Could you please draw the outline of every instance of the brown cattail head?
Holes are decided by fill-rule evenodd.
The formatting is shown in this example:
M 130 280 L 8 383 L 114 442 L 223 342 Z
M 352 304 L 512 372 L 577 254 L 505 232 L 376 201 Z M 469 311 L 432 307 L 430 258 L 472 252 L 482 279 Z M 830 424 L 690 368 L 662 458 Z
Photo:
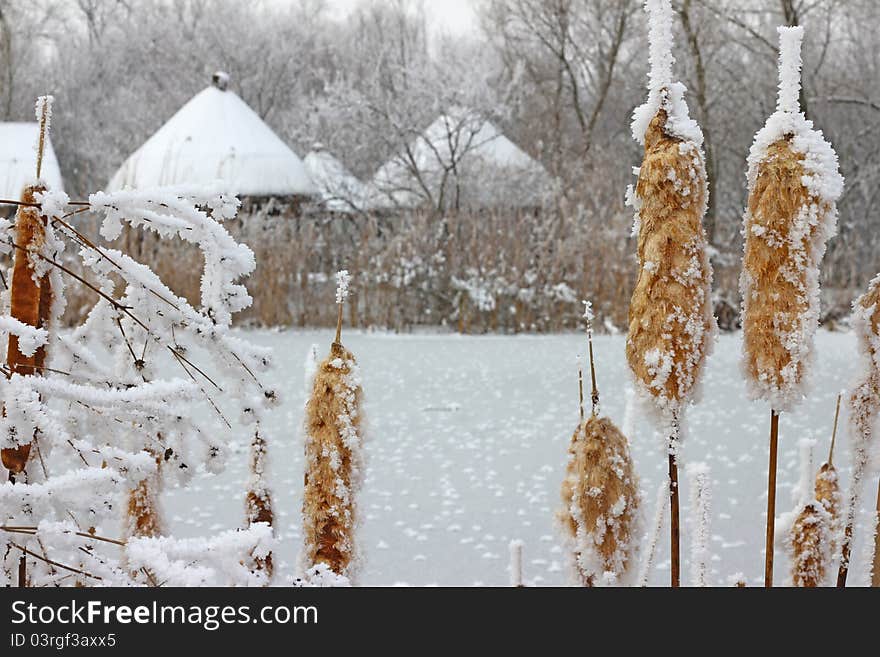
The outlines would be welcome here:
M 250 482 L 246 496 L 246 520 L 248 525 L 256 523 L 265 523 L 274 527 L 274 516 L 271 493 L 265 483 L 264 477 L 266 465 L 267 447 L 264 439 L 257 430 L 251 445 Z M 257 570 L 265 570 L 270 578 L 274 570 L 271 552 L 263 556 L 254 557 L 254 565 Z
M 609 581 L 620 582 L 634 561 L 635 537 L 639 501 L 638 484 L 631 458 L 627 439 L 609 419 L 592 415 L 586 422 L 579 425 L 571 440 L 568 464 L 562 487 L 563 511 L 559 514 L 564 530 L 571 542 L 575 566 L 581 583 L 585 586 L 600 585 Z
M 21 205 L 18 209 L 15 222 L 15 249 L 10 294 L 10 313 L 12 317 L 33 327 L 42 328 L 48 324 L 52 302 L 52 290 L 48 274 L 39 275 L 39 262 L 34 254 L 41 251 L 46 241 L 46 218 L 41 215 L 39 208 L 32 205 Z M 39 347 L 32 356 L 24 356 L 19 350 L 19 337 L 10 333 L 7 348 L 7 367 L 10 372 L 25 375 L 41 374 L 46 359 L 46 346 Z M 31 449 L 31 442 L 2 450 L 2 463 L 14 476 L 24 471 Z M 43 186 L 32 185 L 25 188 L 22 197 L 22 203 L 35 204 L 37 194 L 46 190 Z
M 162 535 L 162 524 L 158 501 L 158 495 L 161 485 L 161 465 L 162 459 L 156 457 L 156 472 L 142 479 L 129 493 L 126 513 L 126 535 L 132 537 L 155 537 Z
M 838 474 L 836 469 L 830 462 L 825 462 L 821 466 L 816 476 L 815 485 L 815 498 L 829 514 L 833 523 L 838 523 L 840 519 L 840 508 L 841 498 Z
M 740 281 L 744 343 L 743 365 L 752 397 L 767 400 L 775 411 L 788 411 L 804 396 L 805 378 L 813 353 L 813 336 L 818 325 L 819 309 L 819 264 L 824 254 L 827 241 L 834 234 L 837 219 L 836 202 L 842 192 L 843 180 L 838 171 L 837 157 L 831 146 L 803 115 L 798 106 L 803 28 L 780 28 L 780 90 L 778 108 L 755 138 L 749 157 L 749 198 L 744 220 L 744 262 Z
M 826 567 L 830 559 L 830 527 L 828 526 L 829 516 L 820 503 L 814 501 L 806 503 L 791 528 L 792 566 L 793 585 L 797 587 L 819 587 L 825 583 Z
M 627 349 L 628 363 L 637 380 L 657 401 L 661 409 L 675 413 L 680 406 L 687 402 L 697 382 L 716 327 L 711 310 L 710 294 L 712 274 L 706 251 L 706 237 L 702 224 L 707 202 L 707 189 L 703 154 L 697 142 L 670 134 L 668 112 L 661 107 L 649 124 L 644 136 L 645 152 L 636 187 L 634 203 L 637 207 L 639 276 L 630 304 Z
M 873 438 L 872 434 L 877 418 L 880 413 L 880 274 L 870 282 L 866 293 L 857 299 L 853 305 L 852 325 L 857 336 L 862 357 L 862 371 L 857 382 L 849 396 L 850 418 L 850 433 L 853 441 L 857 459 L 868 459 L 867 451 Z
M 356 515 L 355 499 L 361 480 L 361 404 L 362 392 L 359 369 L 353 355 L 339 343 L 333 342 L 330 354 L 319 366 L 314 378 L 312 393 L 306 407 L 305 442 L 305 484 L 303 506 L 304 548 L 301 560 L 304 571 L 324 563 L 336 574 L 350 577 L 356 561 L 356 545 L 355 541 Z

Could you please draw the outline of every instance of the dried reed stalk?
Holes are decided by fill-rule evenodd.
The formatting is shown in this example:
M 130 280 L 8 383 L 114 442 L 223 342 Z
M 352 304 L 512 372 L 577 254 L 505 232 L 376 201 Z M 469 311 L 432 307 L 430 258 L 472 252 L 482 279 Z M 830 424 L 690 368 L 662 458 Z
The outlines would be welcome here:
M 822 506 L 829 515 L 830 519 L 831 552 L 835 553 L 838 533 L 840 526 L 840 513 L 841 495 L 839 485 L 839 478 L 837 470 L 833 464 L 833 455 L 837 432 L 841 399 L 843 395 L 838 395 L 837 400 L 830 448 L 828 458 L 820 467 L 816 475 L 814 488 L 815 498 Z
M 264 438 L 256 431 L 251 446 L 250 475 L 250 481 L 246 496 L 245 511 L 248 525 L 256 523 L 267 523 L 270 527 L 274 526 L 274 516 L 271 492 L 265 484 L 264 478 L 266 466 L 267 448 Z M 254 555 L 254 563 L 256 570 L 264 570 L 271 579 L 274 570 L 272 552 L 265 555 Z

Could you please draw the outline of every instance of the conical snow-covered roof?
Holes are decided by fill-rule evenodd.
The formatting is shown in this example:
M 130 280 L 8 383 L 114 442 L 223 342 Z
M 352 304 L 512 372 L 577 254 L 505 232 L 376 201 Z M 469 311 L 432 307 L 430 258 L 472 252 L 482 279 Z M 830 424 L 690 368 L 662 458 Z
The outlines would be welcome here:
M 364 209 L 367 201 L 367 187 L 345 167 L 339 160 L 326 150 L 322 144 L 316 143 L 304 159 L 305 166 L 326 208 L 334 212 L 349 213 Z
M 36 172 L 36 152 L 39 133 L 39 124 L 35 122 L 8 122 L 0 124 L 0 198 L 15 200 L 19 199 L 24 187 L 35 179 Z M 63 191 L 63 183 L 57 159 L 51 145 L 51 141 L 47 139 L 44 148 L 41 177 L 52 190 Z
M 500 205 L 515 206 L 532 205 L 541 197 L 551 179 L 544 168 L 509 139 L 492 123 L 473 110 L 457 109 L 439 117 L 410 145 L 406 153 L 397 155 L 380 168 L 373 179 L 371 196 L 374 207 L 411 207 L 429 202 L 449 206 L 451 194 L 457 194 L 460 204 L 485 207 Z
M 191 184 L 205 184 L 220 180 L 229 184 L 231 191 L 242 196 L 312 196 L 317 191 L 302 161 L 263 121 L 238 95 L 226 88 L 228 80 L 224 73 L 214 75 L 214 84 L 194 96 L 136 151 L 123 164 L 108 184 L 109 191 L 130 187 L 137 188 Z

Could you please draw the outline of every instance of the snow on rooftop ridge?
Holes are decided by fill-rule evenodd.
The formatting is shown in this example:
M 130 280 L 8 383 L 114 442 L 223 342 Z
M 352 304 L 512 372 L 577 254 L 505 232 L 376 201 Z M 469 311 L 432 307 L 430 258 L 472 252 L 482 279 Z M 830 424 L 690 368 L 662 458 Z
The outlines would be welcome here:
M 39 137 L 39 124 L 35 122 L 5 122 L 0 124 L 0 180 L 0 197 L 8 199 L 19 199 L 25 186 L 33 182 L 36 174 L 37 145 Z M 41 178 L 48 188 L 57 191 L 63 191 L 63 183 L 60 168 L 49 137 L 47 136 L 44 149 Z
M 312 196 L 318 192 L 302 161 L 236 93 L 211 85 L 191 99 L 123 163 L 108 184 L 108 191 L 117 191 L 124 188 L 144 189 L 179 185 L 208 184 L 220 179 L 241 196 Z
M 349 213 L 366 207 L 369 193 L 365 184 L 350 172 L 338 159 L 328 152 L 322 143 L 316 142 L 304 159 L 304 164 L 326 208 L 332 212 Z
M 673 12 L 670 0 L 645 0 L 645 9 L 648 15 L 649 37 L 649 51 L 648 100 L 633 112 L 631 127 L 633 138 L 640 144 L 644 145 L 645 135 L 651 120 L 661 108 L 667 112 L 667 122 L 664 130 L 671 136 L 686 141 L 692 142 L 700 148 L 703 143 L 703 134 L 697 122 L 690 118 L 687 104 L 685 100 L 686 87 L 682 83 L 674 81 L 672 69 L 675 60 L 672 54 L 673 36 Z

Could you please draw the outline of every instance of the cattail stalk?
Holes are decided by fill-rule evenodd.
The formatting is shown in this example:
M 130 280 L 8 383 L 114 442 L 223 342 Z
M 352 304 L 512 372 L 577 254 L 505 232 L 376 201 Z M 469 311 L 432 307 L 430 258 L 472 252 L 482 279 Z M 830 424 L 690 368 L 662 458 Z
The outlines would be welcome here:
M 696 463 L 688 466 L 687 471 L 691 490 L 692 542 L 691 556 L 693 573 L 691 579 L 693 587 L 708 587 L 708 565 L 710 542 L 709 526 L 711 506 L 711 495 L 708 465 L 701 463 Z
M 512 540 L 509 545 L 510 555 L 510 585 L 516 588 L 520 588 L 524 586 L 523 579 L 523 565 L 522 561 L 523 555 L 523 542 L 520 540 Z
M 356 563 L 356 496 L 362 478 L 361 448 L 361 404 L 362 392 L 359 370 L 354 357 L 341 343 L 341 327 L 337 326 L 337 338 L 332 344 L 330 354 L 318 367 L 314 377 L 311 396 L 306 406 L 306 457 L 303 508 L 304 548 L 301 560 L 304 572 L 322 563 L 339 576 L 352 577 Z M 337 304 L 341 306 L 347 297 L 350 278 L 345 270 L 337 274 Z
M 688 117 L 683 86 L 672 79 L 672 8 L 669 0 L 650 0 L 645 4 L 649 14 L 650 67 L 648 101 L 634 112 L 633 135 L 644 147 L 644 157 L 634 192 L 629 194 L 629 203 L 636 209 L 637 249 L 640 271 L 630 304 L 627 360 L 641 393 L 654 400 L 662 426 L 668 437 L 667 449 L 670 511 L 671 586 L 680 586 L 680 558 L 678 457 L 684 409 L 690 402 L 717 327 L 711 310 L 712 272 L 707 253 L 707 241 L 702 222 L 708 198 L 701 129 Z
M 744 220 L 745 249 L 740 286 L 743 299 L 744 366 L 752 398 L 769 401 L 771 414 L 765 556 L 765 587 L 773 584 L 777 452 L 780 414 L 791 409 L 803 397 L 805 379 L 811 359 L 819 312 L 818 267 L 836 225 L 836 201 L 842 191 L 843 182 L 833 149 L 805 118 L 799 107 L 802 27 L 786 28 L 778 28 L 780 41 L 779 88 L 776 111 L 756 136 L 749 157 L 749 198 Z

